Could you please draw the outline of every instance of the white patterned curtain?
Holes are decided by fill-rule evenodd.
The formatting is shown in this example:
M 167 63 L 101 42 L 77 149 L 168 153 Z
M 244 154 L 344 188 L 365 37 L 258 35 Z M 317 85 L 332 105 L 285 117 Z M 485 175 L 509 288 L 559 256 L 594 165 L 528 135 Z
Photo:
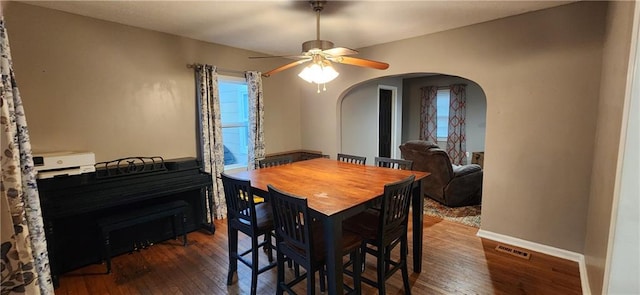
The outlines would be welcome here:
M 2 135 L 0 139 L 1 185 L 0 208 L 1 228 L 0 226 L 1 246 L 1 294 L 53 294 L 46 240 L 36 180 L 26 119 L 20 95 L 15 80 L 11 59 L 9 43 L 5 27 L 4 19 L 0 17 L 0 68 L 2 84 L 0 90 L 0 102 L 1 114 L 0 123 Z
M 437 92 L 438 88 L 435 86 L 429 86 L 420 88 L 421 94 L 421 102 L 420 125 L 420 139 L 429 141 L 437 145 L 437 132 L 436 134 L 437 126 Z
M 249 125 L 248 131 L 249 135 L 248 156 L 248 170 L 255 169 L 256 160 L 263 159 L 265 155 L 264 133 L 263 129 L 264 113 L 263 97 L 261 73 L 254 71 L 247 71 L 245 75 L 248 88 L 249 112 Z
M 449 119 L 447 145 L 447 152 L 453 164 L 459 165 L 463 165 L 467 163 L 466 154 L 466 85 L 462 84 L 450 85 L 450 98 Z
M 220 103 L 218 87 L 218 75 L 215 67 L 210 65 L 197 65 L 195 68 L 197 87 L 196 91 L 199 115 L 199 127 L 200 131 L 199 146 L 199 157 L 203 165 L 204 172 L 210 173 L 213 181 L 212 192 L 206 192 L 212 196 L 213 204 L 208 204 L 207 208 L 212 210 L 208 215 L 213 214 L 213 218 L 218 219 L 225 218 L 227 213 L 226 204 L 222 182 L 219 175 L 224 171 L 224 150 L 222 140 L 222 131 L 221 124 Z

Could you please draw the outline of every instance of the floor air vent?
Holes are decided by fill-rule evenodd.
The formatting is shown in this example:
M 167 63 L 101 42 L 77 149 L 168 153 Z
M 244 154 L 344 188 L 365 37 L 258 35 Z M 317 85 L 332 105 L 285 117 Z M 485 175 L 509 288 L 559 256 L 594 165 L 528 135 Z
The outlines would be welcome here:
M 496 248 L 497 251 L 510 254 L 524 259 L 530 259 L 531 255 L 530 253 L 524 250 L 516 249 L 506 245 L 498 245 Z

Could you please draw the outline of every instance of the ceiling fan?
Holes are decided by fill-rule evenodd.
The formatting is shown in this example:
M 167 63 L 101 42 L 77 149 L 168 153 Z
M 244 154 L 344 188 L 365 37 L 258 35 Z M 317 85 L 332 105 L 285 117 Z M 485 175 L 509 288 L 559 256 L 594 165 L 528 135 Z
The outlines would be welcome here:
M 320 39 L 320 13 L 323 9 L 327 1 L 309 1 L 313 10 L 316 12 L 316 39 L 304 42 L 302 45 L 302 54 L 297 56 L 283 56 L 283 57 L 299 59 L 295 61 L 273 69 L 262 74 L 264 78 L 304 63 L 311 62 L 311 64 L 298 75 L 309 82 L 313 82 L 319 84 L 324 84 L 334 79 L 338 74 L 331 65 L 332 62 L 376 69 L 385 70 L 390 66 L 387 63 L 366 59 L 350 57 L 350 55 L 358 54 L 358 51 L 343 47 L 334 47 L 333 42 Z M 269 57 L 250 57 L 253 58 L 271 58 Z

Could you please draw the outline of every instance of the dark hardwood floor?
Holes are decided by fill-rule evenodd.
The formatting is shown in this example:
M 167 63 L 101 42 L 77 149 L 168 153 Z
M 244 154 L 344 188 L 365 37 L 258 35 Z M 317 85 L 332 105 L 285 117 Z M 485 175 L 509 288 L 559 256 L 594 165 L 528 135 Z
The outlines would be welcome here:
M 579 271 L 577 263 L 533 252 L 529 260 L 496 251 L 497 242 L 481 239 L 476 236 L 477 229 L 425 215 L 424 228 L 424 241 L 423 270 L 420 274 L 410 271 L 410 280 L 413 294 L 582 294 Z M 184 248 L 179 240 L 171 240 L 156 244 L 147 249 L 114 257 L 112 274 L 104 274 L 105 265 L 91 265 L 61 276 L 59 288 L 55 290 L 57 294 L 247 294 L 250 290 L 250 270 L 241 263 L 238 267 L 239 271 L 233 285 L 227 287 L 226 280 L 228 263 L 227 248 L 226 220 L 217 220 L 215 236 L 202 232 L 189 233 L 189 245 Z M 258 294 L 275 294 L 276 272 L 275 268 L 258 276 Z M 387 281 L 387 294 L 403 294 L 401 272 L 397 273 Z M 373 277 L 375 273 L 375 258 L 367 257 L 366 276 Z M 362 294 L 377 294 L 377 290 L 363 283 Z M 240 249 L 249 247 L 250 241 L 241 235 Z M 305 283 L 301 282 L 296 291 L 300 294 L 306 294 Z M 261 252 L 261 262 L 266 263 L 266 255 Z

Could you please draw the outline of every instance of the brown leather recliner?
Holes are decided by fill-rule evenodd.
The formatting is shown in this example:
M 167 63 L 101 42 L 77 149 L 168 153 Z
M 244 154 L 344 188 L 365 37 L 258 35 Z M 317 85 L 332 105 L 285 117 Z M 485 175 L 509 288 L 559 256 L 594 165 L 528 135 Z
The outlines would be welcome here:
M 423 194 L 449 207 L 455 207 L 481 204 L 483 170 L 478 164 L 463 165 L 463 166 L 452 165 L 448 154 L 437 145 L 427 141 L 417 140 L 407 142 L 399 146 L 404 159 L 413 161 L 413 170 L 430 172 L 431 174 L 422 181 L 422 190 Z

